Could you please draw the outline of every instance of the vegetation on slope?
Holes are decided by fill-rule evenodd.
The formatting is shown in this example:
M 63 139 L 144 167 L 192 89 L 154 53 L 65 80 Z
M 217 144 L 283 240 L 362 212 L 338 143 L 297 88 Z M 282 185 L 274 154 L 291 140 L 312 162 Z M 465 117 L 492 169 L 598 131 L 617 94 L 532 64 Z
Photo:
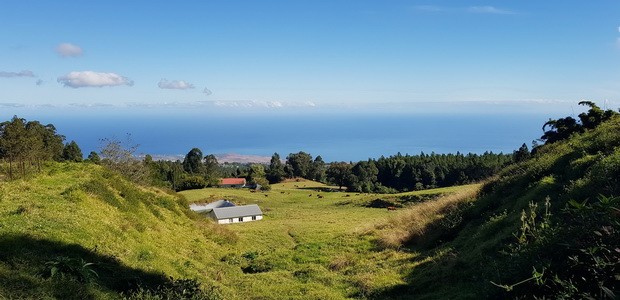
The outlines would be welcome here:
M 620 209 L 620 117 L 615 116 L 594 129 L 575 132 L 568 138 L 539 147 L 532 158 L 504 169 L 497 177 L 483 186 L 477 199 L 428 225 L 421 235 L 414 235 L 404 239 L 402 245 L 429 258 L 426 262 L 411 270 L 407 284 L 378 295 L 378 298 L 414 298 L 421 299 L 448 298 L 530 298 L 534 297 L 561 298 L 614 298 L 620 292 Z
M 136 186 L 117 175 L 97 165 L 80 163 L 51 163 L 43 168 L 43 172 L 28 180 L 11 181 L 0 186 L 0 216 L 2 220 L 0 228 L 0 296 L 12 298 L 60 298 L 64 299 L 117 298 L 122 291 L 127 295 L 134 289 L 141 287 L 146 291 L 160 289 L 167 286 L 183 285 L 183 281 L 174 281 L 169 278 L 200 278 L 206 288 L 210 286 L 208 278 L 213 278 L 215 274 L 205 274 L 200 271 L 206 263 L 217 262 L 212 250 L 234 238 L 234 234 L 201 220 L 190 218 L 184 201 L 160 190 Z
M 124 296 L 131 299 L 179 298 L 179 291 L 201 291 L 195 299 L 221 296 L 226 299 L 328 299 L 363 298 L 405 283 L 403 275 L 418 264 L 415 259 L 419 253 L 377 248 L 369 229 L 374 223 L 396 214 L 384 208 L 373 208 L 368 205 L 379 198 L 405 205 L 411 200 L 429 199 L 434 195 L 454 193 L 459 188 L 448 188 L 389 195 L 330 192 L 333 188 L 311 181 L 292 181 L 274 185 L 272 191 L 252 193 L 245 189 L 224 189 L 212 188 L 182 192 L 189 201 L 207 201 L 225 198 L 240 204 L 258 203 L 266 214 L 263 221 L 226 226 L 217 225 L 206 219 L 188 212 L 186 201 L 159 189 L 138 186 L 101 166 L 85 163 L 47 163 L 39 173 L 26 180 L 3 182 L 0 192 L 0 298 L 79 299 L 115 299 Z

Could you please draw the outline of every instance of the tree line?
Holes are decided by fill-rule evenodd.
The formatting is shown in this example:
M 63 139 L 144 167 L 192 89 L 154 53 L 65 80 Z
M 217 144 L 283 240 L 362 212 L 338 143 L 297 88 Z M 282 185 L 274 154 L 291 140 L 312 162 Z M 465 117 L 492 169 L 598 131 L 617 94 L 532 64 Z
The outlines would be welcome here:
M 135 152 L 138 146 L 131 144 L 128 136 L 128 142 L 112 139 L 101 139 L 102 145 L 99 153 L 91 151 L 86 161 L 103 165 L 120 173 L 134 182 L 165 186 L 177 191 L 218 185 L 222 177 L 246 178 L 249 183 L 268 189 L 270 184 L 281 182 L 286 179 L 299 177 L 320 182 L 334 184 L 349 191 L 386 193 L 408 191 L 470 183 L 483 180 L 510 163 L 526 160 L 532 155 L 525 143 L 511 154 L 486 152 L 482 154 L 434 154 L 405 155 L 399 154 L 356 162 L 337 162 L 327 163 L 321 158 L 302 151 L 288 154 L 284 160 L 275 152 L 268 165 L 259 164 L 219 163 L 213 154 L 204 155 L 200 149 L 194 148 L 187 153 L 182 161 L 154 161 L 149 154 L 142 160 L 136 159 Z M 1 165 L 10 179 L 23 177 L 32 172 L 40 170 L 43 161 L 68 161 L 79 162 L 83 160 L 82 150 L 74 140 L 65 144 L 65 137 L 57 132 L 53 124 L 44 125 L 37 121 L 30 121 L 14 116 L 11 120 L 0 123 L 0 157 L 5 163 Z M 603 110 L 591 101 L 582 101 L 578 103 L 590 109 L 578 115 L 578 119 L 569 116 L 555 120 L 551 119 L 543 125 L 543 135 L 539 141 L 552 143 L 569 138 L 573 134 L 590 130 L 619 113 L 612 110 Z M 537 144 L 535 143 L 531 153 L 536 151 Z
M 288 178 L 301 177 L 308 179 L 335 184 L 341 188 L 346 187 L 348 191 L 385 193 L 416 190 L 454 185 L 475 182 L 486 178 L 505 166 L 513 162 L 518 155 L 517 151 L 513 154 L 496 154 L 488 151 L 481 155 L 475 154 L 435 154 L 403 155 L 399 153 L 392 156 L 356 162 L 335 162 L 326 164 L 319 155 L 313 160 L 311 155 L 304 152 L 290 153 L 283 164 L 278 153 L 274 153 L 266 173 L 268 180 L 272 183 L 276 183 Z M 525 151 L 529 152 L 526 146 Z
M 44 125 L 37 121 L 28 121 L 25 119 L 14 116 L 11 120 L 0 123 L 0 157 L 5 163 L 6 173 L 10 179 L 22 178 L 35 171 L 40 171 L 42 163 L 46 161 L 82 161 L 83 158 L 81 150 L 76 142 L 72 141 L 65 144 L 65 137 L 57 133 L 54 125 L 50 124 Z
M 177 191 L 218 185 L 222 177 L 246 178 L 250 184 L 269 189 L 269 184 L 280 182 L 286 179 L 299 177 L 320 182 L 336 184 L 351 191 L 366 192 L 388 192 L 405 191 L 467 183 L 483 179 L 513 160 L 511 155 L 487 153 L 481 155 L 473 154 L 443 154 L 397 155 L 357 162 L 342 162 L 326 163 L 321 156 L 314 157 L 306 152 L 291 153 L 283 160 L 276 152 L 271 158 L 270 165 L 227 163 L 221 165 L 213 154 L 204 155 L 200 149 L 194 148 L 187 153 L 182 161 L 154 161 L 150 155 L 146 155 L 143 160 L 137 159 L 135 153 L 139 146 L 131 144 L 129 135 L 126 142 L 112 138 L 101 139 L 102 146 L 99 152 L 90 152 L 86 161 L 103 165 L 138 183 L 165 186 Z M 11 120 L 0 123 L 0 158 L 6 162 L 3 167 L 7 169 L 9 179 L 24 177 L 29 173 L 41 169 L 41 163 L 45 161 L 68 161 L 79 162 L 83 160 L 82 150 L 74 140 L 65 144 L 65 137 L 57 133 L 53 124 L 44 125 L 37 121 L 29 121 L 15 116 Z M 524 155 L 530 155 L 526 147 Z

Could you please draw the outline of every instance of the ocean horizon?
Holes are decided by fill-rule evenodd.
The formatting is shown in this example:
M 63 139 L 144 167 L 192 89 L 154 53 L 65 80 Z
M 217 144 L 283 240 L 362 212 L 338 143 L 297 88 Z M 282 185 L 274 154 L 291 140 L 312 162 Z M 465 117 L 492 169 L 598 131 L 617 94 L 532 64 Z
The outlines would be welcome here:
M 326 161 L 356 161 L 397 154 L 442 153 L 483 153 L 487 151 L 497 153 L 511 153 L 525 142 L 528 146 L 542 135 L 541 127 L 550 117 L 546 114 L 507 113 L 493 114 L 405 114 L 386 114 L 310 113 L 306 114 L 264 113 L 231 114 L 219 113 L 150 113 L 140 114 L 110 113 L 52 113 L 39 110 L 19 112 L 18 117 L 54 124 L 58 132 L 66 136 L 66 141 L 76 140 L 85 156 L 91 151 L 99 151 L 104 138 L 126 139 L 127 134 L 131 136 L 131 143 L 139 145 L 136 155 L 150 154 L 154 156 L 181 157 L 194 147 L 200 148 L 204 154 L 235 154 L 241 156 L 252 156 L 267 157 L 276 152 L 283 158 L 292 153 L 303 151 L 315 156 L 320 155 Z M 11 118 L 6 113 L 4 119 Z

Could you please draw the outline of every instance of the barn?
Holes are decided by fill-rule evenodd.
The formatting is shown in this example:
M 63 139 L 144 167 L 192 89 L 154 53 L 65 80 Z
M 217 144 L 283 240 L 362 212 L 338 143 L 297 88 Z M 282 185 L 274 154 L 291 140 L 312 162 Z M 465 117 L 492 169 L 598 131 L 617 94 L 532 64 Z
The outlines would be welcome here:
M 222 178 L 220 181 L 219 187 L 237 188 L 241 188 L 246 187 L 246 179 L 244 178 Z
M 213 208 L 208 214 L 211 218 L 219 224 L 227 224 L 245 222 L 261 220 L 263 218 L 263 214 L 259 206 L 255 204 L 250 205 L 226 207 Z

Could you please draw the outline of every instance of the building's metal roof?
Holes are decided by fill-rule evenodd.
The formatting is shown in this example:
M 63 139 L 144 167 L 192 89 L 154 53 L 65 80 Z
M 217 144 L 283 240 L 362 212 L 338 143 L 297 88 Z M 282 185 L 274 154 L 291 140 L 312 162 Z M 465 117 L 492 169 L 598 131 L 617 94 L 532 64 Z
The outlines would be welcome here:
M 258 205 L 254 204 L 249 205 L 240 206 L 217 208 L 213 208 L 212 213 L 217 220 L 232 218 L 253 216 L 262 215 L 262 212 Z
M 235 206 L 231 201 L 225 200 L 221 199 L 223 200 L 218 200 L 214 202 L 212 202 L 208 204 L 190 204 L 190 208 L 192 211 L 199 212 L 209 212 L 214 208 L 226 207 L 230 207 Z
M 246 183 L 246 179 L 244 178 L 223 178 L 220 180 L 220 184 L 223 185 L 245 185 Z

